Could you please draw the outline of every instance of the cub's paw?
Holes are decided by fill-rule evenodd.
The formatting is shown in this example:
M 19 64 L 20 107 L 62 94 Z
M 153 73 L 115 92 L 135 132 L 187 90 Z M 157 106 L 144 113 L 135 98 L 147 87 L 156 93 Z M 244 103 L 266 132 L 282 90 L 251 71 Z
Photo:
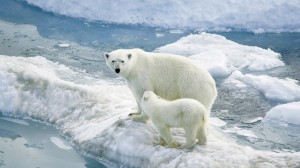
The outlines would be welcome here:
M 133 116 L 132 119 L 134 121 L 143 123 L 147 123 L 147 119 L 141 116 Z
M 153 145 L 158 145 L 163 146 L 167 145 L 166 141 L 162 138 L 160 137 L 159 141 L 155 141 L 154 140 Z
M 170 148 L 175 148 L 179 147 L 177 143 L 175 142 L 173 142 L 169 144 L 165 147 Z
M 145 115 L 131 115 L 130 118 L 132 118 L 133 121 L 144 123 L 148 123 L 147 122 L 149 118 L 150 117 L 148 117 Z

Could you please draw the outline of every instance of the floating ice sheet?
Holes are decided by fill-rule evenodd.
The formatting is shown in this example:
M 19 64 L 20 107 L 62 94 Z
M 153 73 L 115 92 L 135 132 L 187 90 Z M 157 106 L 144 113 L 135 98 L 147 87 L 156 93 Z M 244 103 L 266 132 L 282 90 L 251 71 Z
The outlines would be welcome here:
M 269 49 L 263 49 L 258 47 L 242 45 L 226 39 L 225 37 L 219 35 L 206 33 L 202 33 L 200 34 L 195 34 L 184 37 L 175 42 L 161 47 L 155 50 L 158 52 L 169 53 L 188 56 L 193 60 L 198 63 L 207 68 L 210 73 L 214 76 L 226 76 L 230 75 L 233 71 L 245 68 L 251 71 L 261 71 L 271 69 L 277 67 L 285 65 L 280 59 L 280 54 L 273 51 Z

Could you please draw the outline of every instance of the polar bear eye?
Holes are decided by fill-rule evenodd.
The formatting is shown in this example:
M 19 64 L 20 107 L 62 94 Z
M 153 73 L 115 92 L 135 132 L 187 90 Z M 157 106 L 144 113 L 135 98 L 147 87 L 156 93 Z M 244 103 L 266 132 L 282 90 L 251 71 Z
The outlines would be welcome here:
M 113 59 L 112 63 L 116 62 L 114 61 Z
M 123 59 L 121 62 L 122 63 L 124 63 Z

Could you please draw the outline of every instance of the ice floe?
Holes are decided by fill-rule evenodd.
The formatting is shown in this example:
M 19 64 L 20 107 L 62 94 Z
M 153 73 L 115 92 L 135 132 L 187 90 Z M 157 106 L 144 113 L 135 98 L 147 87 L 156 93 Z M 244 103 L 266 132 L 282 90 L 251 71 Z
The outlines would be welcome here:
M 246 69 L 250 71 L 261 71 L 271 69 L 277 67 L 283 66 L 284 64 L 280 59 L 280 54 L 273 51 L 269 49 L 263 49 L 258 47 L 242 45 L 229 40 L 224 37 L 220 35 L 213 34 L 207 33 L 203 33 L 199 34 L 195 34 L 184 37 L 175 42 L 158 48 L 156 51 L 157 52 L 169 53 L 181 55 L 188 56 L 193 60 L 198 63 L 207 68 L 210 73 L 214 76 L 227 76 L 236 70 Z

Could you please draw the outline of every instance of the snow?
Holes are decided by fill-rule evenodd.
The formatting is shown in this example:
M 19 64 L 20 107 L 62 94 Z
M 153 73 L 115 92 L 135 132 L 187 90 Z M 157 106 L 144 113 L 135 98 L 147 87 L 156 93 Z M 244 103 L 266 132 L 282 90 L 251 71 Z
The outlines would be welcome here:
M 273 101 L 286 102 L 299 101 L 300 99 L 300 87 L 297 80 L 290 79 L 288 78 L 284 79 L 280 79 L 276 77 L 273 77 L 265 75 L 260 75 L 258 76 L 250 74 L 243 74 L 239 71 L 235 71 L 227 80 L 226 82 L 229 83 L 238 83 L 237 81 L 241 82 L 245 84 L 254 88 L 263 93 L 266 98 Z
M 274 107 L 268 112 L 267 113 L 264 119 L 264 121 L 268 121 L 269 120 L 274 121 L 287 123 L 300 125 L 300 103 L 299 101 L 297 102 L 293 102 L 285 104 L 278 105 Z
M 220 119 L 215 117 L 211 117 L 209 120 L 209 123 L 214 126 L 218 127 L 222 127 L 226 125 L 226 122 Z
M 123 165 L 134 167 L 217 167 L 221 166 L 230 167 L 238 167 L 242 165 L 246 167 L 263 167 L 270 165 L 277 167 L 296 167 L 300 160 L 300 152 L 282 154 L 269 151 L 260 151 L 238 144 L 212 124 L 214 123 L 220 126 L 227 124 L 217 119 L 210 125 L 210 132 L 207 146 L 196 146 L 196 148 L 190 151 L 177 149 L 171 149 L 160 146 L 155 146 L 151 143 L 159 138 L 155 128 L 150 122 L 147 124 L 134 122 L 127 116 L 136 105 L 134 98 L 128 87 L 117 82 L 115 83 L 106 81 L 100 77 L 95 78 L 80 70 L 72 69 L 60 64 L 52 62 L 40 56 L 34 57 L 14 57 L 1 55 L 0 58 L 0 110 L 4 116 L 27 117 L 33 118 L 53 124 L 56 128 L 74 144 L 85 152 L 117 162 Z M 181 143 L 185 141 L 183 130 L 173 130 L 175 140 Z M 50 140 L 59 147 L 65 149 L 67 148 L 56 136 Z M 244 132 L 239 132 L 244 136 L 255 136 L 250 132 Z M 82 84 L 80 81 L 88 77 L 89 83 Z
M 250 71 L 261 71 L 283 66 L 285 65 L 280 59 L 280 54 L 273 51 L 269 49 L 263 49 L 258 47 L 242 45 L 229 40 L 224 37 L 220 35 L 213 34 L 207 33 L 202 33 L 200 34 L 192 34 L 182 38 L 175 42 L 158 48 L 155 52 L 170 53 L 187 56 L 196 62 L 207 68 L 210 73 L 214 76 L 227 76 L 236 70 L 246 69 Z
M 229 0 L 220 1 L 216 0 L 207 1 L 203 0 L 192 0 L 188 1 L 168 0 L 164 1 L 156 0 L 135 0 L 130 2 L 122 0 L 112 2 L 108 1 L 86 0 L 87 1 L 73 0 L 66 1 L 54 0 L 25 0 L 31 4 L 37 6 L 45 10 L 58 14 L 95 21 L 102 21 L 111 23 L 130 24 L 143 24 L 149 26 L 171 28 L 175 30 L 179 29 L 190 29 L 202 31 L 219 31 L 242 30 L 248 30 L 256 33 L 269 32 L 300 32 L 300 2 L 296 0 L 254 0 L 250 1 L 244 0 L 241 1 Z

